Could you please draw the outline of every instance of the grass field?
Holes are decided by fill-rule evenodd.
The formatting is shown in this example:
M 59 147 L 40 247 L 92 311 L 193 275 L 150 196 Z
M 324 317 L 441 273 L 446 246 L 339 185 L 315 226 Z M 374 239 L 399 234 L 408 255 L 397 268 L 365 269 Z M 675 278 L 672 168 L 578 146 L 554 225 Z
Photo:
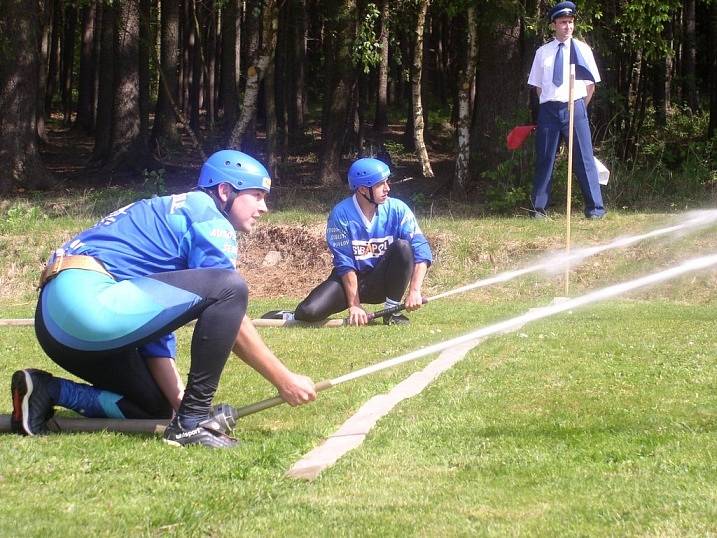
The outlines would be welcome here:
M 291 464 L 330 434 L 371 396 L 384 392 L 432 359 L 427 358 L 323 392 L 316 403 L 296 409 L 282 406 L 241 419 L 241 448 L 225 452 L 171 449 L 154 437 L 101 433 L 26 438 L 0 435 L 0 536 L 602 536 L 717 536 L 717 312 L 715 271 L 705 271 L 651 289 L 530 324 L 513 333 L 488 339 L 419 395 L 402 403 L 376 426 L 364 443 L 311 483 L 283 478 Z M 563 293 L 562 276 L 536 275 L 432 304 L 413 315 L 410 327 L 372 326 L 360 329 L 264 329 L 261 334 L 290 367 L 320 381 L 520 314 Z M 524 219 L 477 219 L 444 215 L 422 218 L 428 236 L 440 238 L 441 248 L 426 288 L 431 295 L 500 271 L 519 268 L 560 245 L 564 221 L 535 222 Z M 0 225 L 0 247 L 14 250 L 0 262 L 5 281 L 13 284 L 0 297 L 1 316 L 31 316 L 33 268 L 39 250 L 92 220 L 88 214 L 34 219 L 31 205 Z M 676 261 L 717 252 L 714 227 L 673 241 L 654 241 L 587 261 L 573 272 L 571 296 L 664 268 Z M 10 412 L 9 377 L 16 368 L 34 366 L 60 373 L 38 348 L 31 328 L 0 328 L 0 376 L 7 398 L 0 398 L 0 413 Z M 597 224 L 575 219 L 575 244 L 593 244 L 666 225 L 675 216 L 613 213 Z M 235 358 L 229 362 L 216 399 L 242 405 L 274 395 L 271 387 Z M 275 299 L 259 298 L 250 304 L 253 316 L 277 306 Z M 190 329 L 180 330 L 180 350 L 187 350 Z M 186 351 L 179 358 L 180 370 L 187 371 Z

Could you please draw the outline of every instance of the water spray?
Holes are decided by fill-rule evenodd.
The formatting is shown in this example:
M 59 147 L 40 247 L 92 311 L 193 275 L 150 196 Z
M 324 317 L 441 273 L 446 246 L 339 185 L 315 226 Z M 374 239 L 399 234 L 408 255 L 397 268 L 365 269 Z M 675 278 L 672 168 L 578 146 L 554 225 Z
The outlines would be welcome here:
M 690 259 L 677 266 L 630 281 L 614 285 L 556 304 L 531 310 L 524 314 L 412 352 L 327 380 L 321 381 L 314 386 L 318 392 L 433 354 L 458 345 L 494 335 L 508 333 L 528 323 L 621 295 L 625 293 L 679 277 L 688 273 L 709 268 L 717 265 L 717 253 L 707 256 Z M 61 431 L 96 431 L 100 430 L 130 432 L 161 433 L 168 421 L 119 419 L 63 419 L 57 418 L 52 426 Z M 235 410 L 232 416 L 233 420 L 259 412 L 284 403 L 283 399 L 277 396 Z M 0 432 L 10 432 L 10 416 L 0 416 Z
M 528 274 L 540 272 L 555 273 L 581 262 L 587 258 L 610 250 L 628 247 L 645 240 L 679 233 L 710 226 L 717 223 L 717 210 L 702 210 L 689 213 L 686 220 L 678 224 L 637 235 L 616 239 L 607 244 L 576 249 L 568 253 L 561 253 L 544 259 L 531 266 L 516 270 L 508 271 L 429 297 L 423 297 L 423 304 L 440 299 L 505 282 Z M 286 320 L 254 319 L 253 324 L 258 327 L 284 327 L 299 326 L 322 327 L 338 327 L 348 324 L 347 319 L 329 319 L 318 322 L 304 322 L 296 320 Z M 401 304 L 368 314 L 370 320 L 401 311 L 405 309 L 405 304 Z M 34 319 L 0 319 L 0 326 L 28 326 L 34 323 Z

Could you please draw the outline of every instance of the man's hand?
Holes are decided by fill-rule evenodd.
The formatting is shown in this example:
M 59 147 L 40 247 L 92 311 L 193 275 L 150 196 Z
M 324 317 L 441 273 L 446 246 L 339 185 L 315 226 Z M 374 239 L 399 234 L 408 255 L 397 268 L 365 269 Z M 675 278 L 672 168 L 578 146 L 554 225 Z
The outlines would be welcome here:
M 360 306 L 351 306 L 349 309 L 349 325 L 357 325 L 355 326 L 366 325 L 368 322 L 368 315 L 366 311 Z
M 289 372 L 285 379 L 277 388 L 282 399 L 292 406 L 297 406 L 316 400 L 316 390 L 313 382 L 309 377 Z
M 423 304 L 423 298 L 420 291 L 410 290 L 409 291 L 404 302 L 405 308 L 408 311 L 413 311 L 419 309 Z

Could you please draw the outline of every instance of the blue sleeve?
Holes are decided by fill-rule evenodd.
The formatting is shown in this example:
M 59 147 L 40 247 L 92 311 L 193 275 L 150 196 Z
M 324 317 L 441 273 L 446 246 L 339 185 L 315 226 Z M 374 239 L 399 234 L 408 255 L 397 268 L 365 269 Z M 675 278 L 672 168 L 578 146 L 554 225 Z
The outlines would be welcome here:
M 237 260 L 237 245 L 236 232 L 224 218 L 194 223 L 183 239 L 186 252 L 188 268 L 218 268 L 235 269 Z
M 338 212 L 335 207 L 328 218 L 326 234 L 326 240 L 333 257 L 333 264 L 336 271 L 339 276 L 357 270 L 352 248 L 350 232 L 347 225 L 342 220 L 338 214 Z
M 429 267 L 432 262 L 432 253 L 429 244 L 418 223 L 414 215 L 408 206 L 404 205 L 400 223 L 399 238 L 404 239 L 410 242 L 412 248 L 414 259 L 414 263 L 426 262 Z
M 168 357 L 175 358 L 177 346 L 175 333 L 171 333 L 151 342 L 147 343 L 139 348 L 139 353 L 143 358 L 162 357 Z

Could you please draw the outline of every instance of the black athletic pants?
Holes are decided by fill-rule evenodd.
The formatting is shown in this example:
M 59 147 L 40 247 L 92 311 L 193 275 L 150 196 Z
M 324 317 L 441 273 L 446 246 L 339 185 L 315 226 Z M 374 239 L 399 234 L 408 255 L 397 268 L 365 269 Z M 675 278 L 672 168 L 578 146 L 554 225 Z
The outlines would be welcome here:
M 43 321 L 39 300 L 35 326 L 38 340 L 46 354 L 62 368 L 100 389 L 111 391 L 124 397 L 117 403 L 127 418 L 170 418 L 173 411 L 148 369 L 145 360 L 138 351 L 139 347 L 177 329 L 192 320 L 197 319 L 192 338 L 190 367 L 185 394 L 178 414 L 198 416 L 205 414 L 209 409 L 223 369 L 230 353 L 247 307 L 248 291 L 245 281 L 237 271 L 222 269 L 191 269 L 152 275 L 148 277 L 180 289 L 188 291 L 202 298 L 196 305 L 178 315 L 155 333 L 122 348 L 98 351 L 78 351 L 57 341 L 49 333 Z
M 399 303 L 410 281 L 414 265 L 414 259 L 410 243 L 402 238 L 393 242 L 384 255 L 372 271 L 366 271 L 357 275 L 359 300 L 363 303 L 376 304 L 384 302 L 388 298 Z M 310 322 L 322 320 L 335 313 L 345 310 L 348 306 L 341 277 L 333 270 L 329 277 L 315 288 L 297 307 L 295 311 L 295 319 Z

